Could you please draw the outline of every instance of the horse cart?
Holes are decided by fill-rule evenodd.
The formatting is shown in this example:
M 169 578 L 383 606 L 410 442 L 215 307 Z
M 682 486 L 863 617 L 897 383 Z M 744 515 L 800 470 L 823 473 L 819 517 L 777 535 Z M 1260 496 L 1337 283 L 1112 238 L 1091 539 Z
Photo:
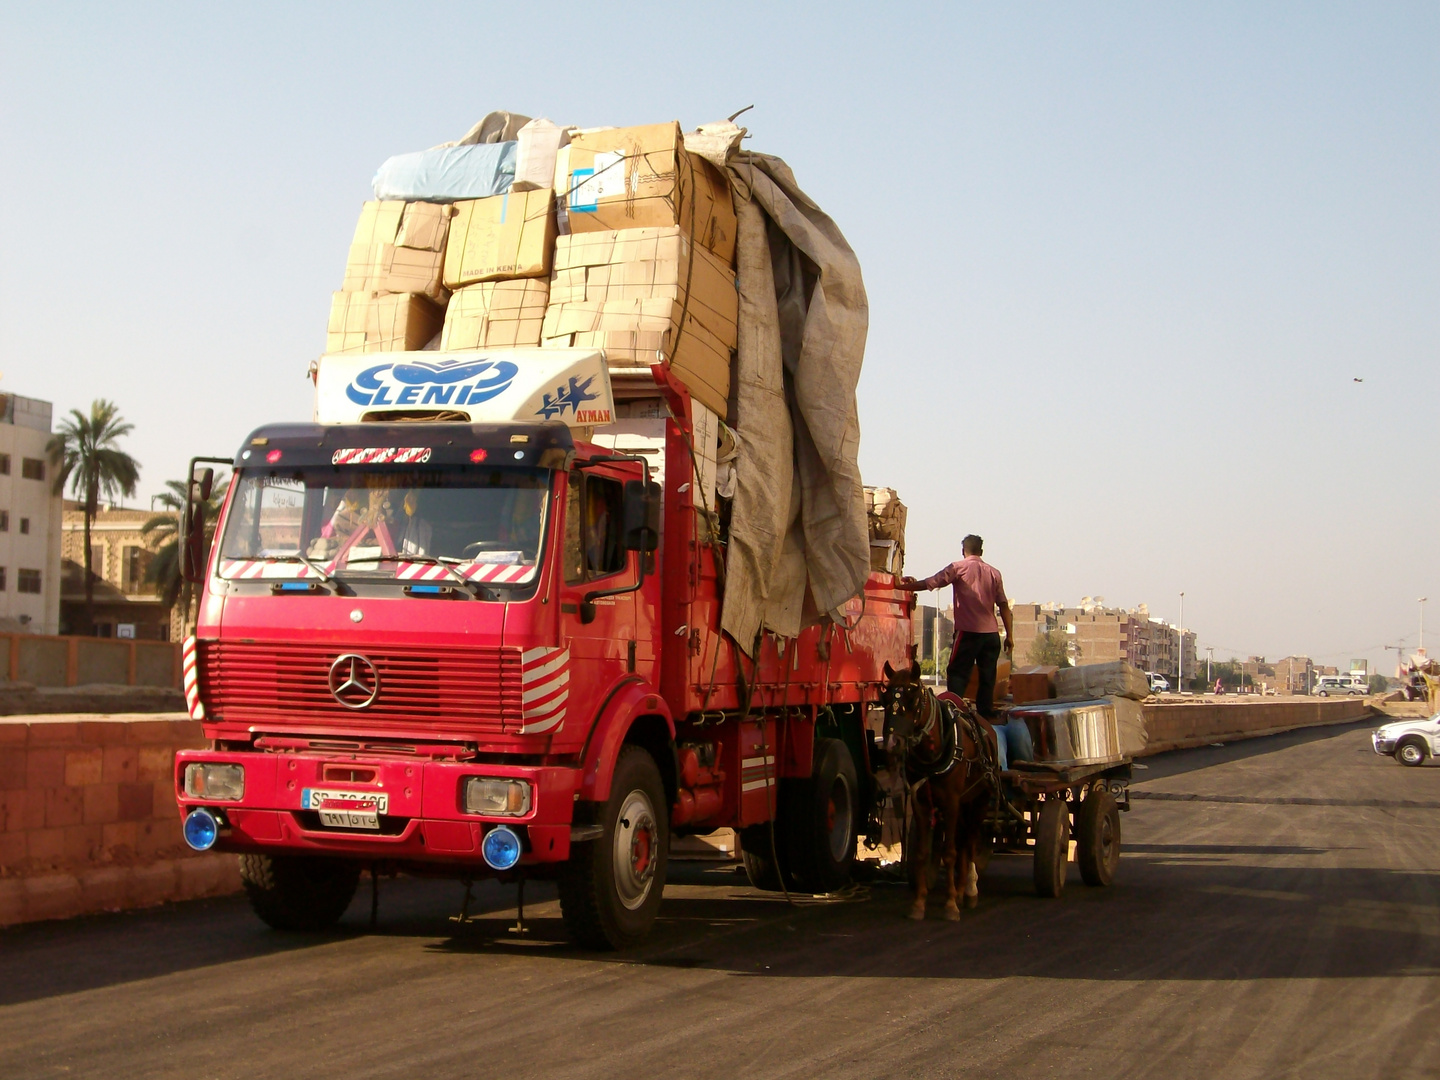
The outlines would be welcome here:
M 1001 723 L 1023 724 L 1032 745 L 1028 754 L 999 771 L 977 715 L 966 701 L 947 693 L 935 696 L 897 675 L 885 697 L 887 737 L 899 734 L 902 765 L 892 806 L 903 825 L 905 859 L 917 897 L 911 918 L 923 918 L 926 893 L 944 883 L 948 887 L 947 918 L 958 918 L 957 892 L 969 907 L 974 904 L 975 882 L 994 852 L 1033 855 L 1035 888 L 1040 897 L 1062 896 L 1073 843 L 1083 880 L 1091 886 L 1109 886 L 1117 872 L 1121 847 L 1120 812 L 1129 810 L 1130 757 L 1121 750 L 1125 705 L 1111 698 L 1035 702 L 1002 710 Z M 947 734 L 947 718 L 956 734 Z
M 1072 841 L 1083 880 L 1090 886 L 1110 886 L 1118 867 L 1121 845 L 1120 811 L 1129 811 L 1128 785 L 1132 774 L 1128 757 L 1115 761 L 1057 766 L 1042 762 L 1023 762 L 1002 775 L 1002 790 L 987 816 L 977 865 L 982 871 L 990 852 L 1033 854 L 1033 879 L 1037 895 L 1058 899 L 1063 892 Z

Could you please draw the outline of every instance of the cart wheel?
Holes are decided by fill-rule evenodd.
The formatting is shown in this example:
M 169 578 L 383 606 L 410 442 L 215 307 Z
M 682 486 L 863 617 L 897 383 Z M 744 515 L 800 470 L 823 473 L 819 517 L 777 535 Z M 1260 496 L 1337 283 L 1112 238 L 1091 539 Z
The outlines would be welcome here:
M 1069 807 L 1065 799 L 1057 796 L 1046 800 L 1041 804 L 1037 826 L 1034 853 L 1034 881 L 1037 894 L 1045 898 L 1059 898 L 1063 892 L 1066 874 L 1069 837 Z
M 1121 827 L 1118 807 L 1112 795 L 1104 789 L 1094 789 L 1083 800 L 1077 818 L 1078 859 L 1083 879 L 1089 886 L 1107 886 L 1112 883 L 1119 863 L 1121 843 Z

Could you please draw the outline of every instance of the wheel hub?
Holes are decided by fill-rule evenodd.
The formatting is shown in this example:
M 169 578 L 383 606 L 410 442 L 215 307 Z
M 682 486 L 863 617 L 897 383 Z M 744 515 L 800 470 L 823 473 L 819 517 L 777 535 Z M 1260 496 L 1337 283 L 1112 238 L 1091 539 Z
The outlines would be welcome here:
M 653 885 L 656 857 L 655 846 L 658 834 L 654 809 L 644 790 L 636 789 L 627 794 L 622 803 L 614 831 L 613 856 L 612 862 L 616 892 L 622 904 L 629 910 L 635 910 L 644 904 Z

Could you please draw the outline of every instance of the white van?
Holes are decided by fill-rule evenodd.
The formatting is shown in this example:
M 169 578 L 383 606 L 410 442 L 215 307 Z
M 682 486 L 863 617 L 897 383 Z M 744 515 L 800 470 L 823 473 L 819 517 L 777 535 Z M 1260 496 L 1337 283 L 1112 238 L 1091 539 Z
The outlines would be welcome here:
M 1167 677 L 1162 674 L 1155 672 L 1147 672 L 1146 674 L 1150 687 L 1152 693 L 1168 693 L 1171 689 L 1171 685 Z
M 1334 695 L 1342 695 L 1363 696 L 1369 693 L 1367 677 L 1361 675 L 1347 674 L 1345 675 L 1322 675 L 1318 677 L 1312 689 L 1312 694 L 1323 697 Z

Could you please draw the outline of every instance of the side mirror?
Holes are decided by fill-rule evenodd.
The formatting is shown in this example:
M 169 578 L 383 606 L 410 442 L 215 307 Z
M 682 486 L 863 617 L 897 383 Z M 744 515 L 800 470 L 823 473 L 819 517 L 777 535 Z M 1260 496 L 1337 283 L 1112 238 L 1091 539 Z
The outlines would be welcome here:
M 205 507 L 213 492 L 214 468 L 207 467 L 197 473 L 192 462 L 191 478 L 182 520 L 181 552 L 181 576 L 186 582 L 197 583 L 203 581 L 208 555 L 205 543 Z
M 622 542 L 626 551 L 653 552 L 658 548 L 660 533 L 661 501 L 662 497 L 660 484 L 632 479 L 624 484 Z
M 181 572 L 184 580 L 191 583 L 201 582 L 204 577 L 208 552 L 205 549 L 205 504 L 201 502 L 192 502 L 187 509 L 185 534 L 182 539 L 181 556 Z

